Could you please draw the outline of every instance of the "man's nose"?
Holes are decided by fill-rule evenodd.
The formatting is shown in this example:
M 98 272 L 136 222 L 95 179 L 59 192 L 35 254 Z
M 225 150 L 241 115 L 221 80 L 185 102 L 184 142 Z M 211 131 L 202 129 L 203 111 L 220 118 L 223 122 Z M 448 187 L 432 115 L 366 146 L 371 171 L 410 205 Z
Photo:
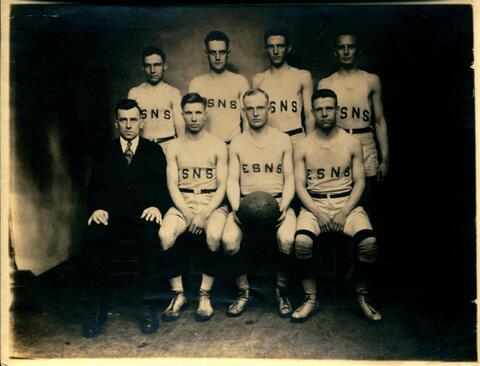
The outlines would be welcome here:
M 344 47 L 344 53 L 345 55 L 349 55 L 350 51 L 351 50 L 347 47 Z
M 278 47 L 276 46 L 275 45 L 273 51 L 274 49 L 274 55 L 278 55 Z
M 215 54 L 215 59 L 216 61 L 220 61 L 220 54 L 221 53 L 217 52 Z
M 132 125 L 133 124 L 129 121 L 126 122 L 126 127 L 127 129 L 131 129 Z

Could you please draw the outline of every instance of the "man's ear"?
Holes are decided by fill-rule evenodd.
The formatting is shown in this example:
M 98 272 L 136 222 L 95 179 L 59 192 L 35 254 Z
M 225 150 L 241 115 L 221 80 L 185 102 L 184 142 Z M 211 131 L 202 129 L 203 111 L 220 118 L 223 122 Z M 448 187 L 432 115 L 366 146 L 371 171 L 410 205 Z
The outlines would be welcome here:
M 168 66 L 169 65 L 165 62 L 163 66 L 164 71 L 167 70 Z
M 287 49 L 287 53 L 290 53 L 292 49 L 292 46 L 289 45 Z

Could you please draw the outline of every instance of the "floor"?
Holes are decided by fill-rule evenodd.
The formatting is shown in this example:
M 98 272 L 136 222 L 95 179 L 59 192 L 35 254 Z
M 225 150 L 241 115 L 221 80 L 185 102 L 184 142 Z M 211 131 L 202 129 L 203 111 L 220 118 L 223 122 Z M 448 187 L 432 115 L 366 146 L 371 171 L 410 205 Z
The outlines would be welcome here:
M 126 286 L 118 290 L 112 301 L 105 332 L 96 339 L 81 338 L 81 314 L 77 305 L 75 289 L 62 286 L 38 286 L 23 293 L 23 303 L 30 305 L 19 307 L 12 311 L 13 325 L 13 356 L 20 358 L 68 358 L 127 357 L 142 358 L 153 357 L 240 358 L 375 360 L 476 361 L 475 305 L 463 299 L 450 299 L 439 293 L 437 298 L 423 295 L 423 290 L 400 285 L 397 278 L 389 277 L 378 290 L 376 301 L 384 319 L 380 324 L 369 324 L 355 313 L 351 298 L 342 286 L 335 288 L 331 280 L 319 281 L 321 312 L 303 324 L 295 324 L 276 316 L 272 279 L 261 277 L 251 279 L 255 299 L 251 308 L 239 318 L 227 318 L 224 313 L 236 294 L 228 282 L 219 282 L 213 294 L 214 316 L 209 322 L 198 323 L 193 319 L 197 301 L 195 288 L 199 277 L 186 278 L 189 306 L 177 322 L 161 323 L 159 331 L 153 335 L 144 335 L 138 330 L 132 298 L 136 296 L 135 288 Z M 168 301 L 168 292 L 160 288 L 157 293 L 159 313 Z M 302 301 L 300 287 L 296 285 L 292 299 L 295 307 Z

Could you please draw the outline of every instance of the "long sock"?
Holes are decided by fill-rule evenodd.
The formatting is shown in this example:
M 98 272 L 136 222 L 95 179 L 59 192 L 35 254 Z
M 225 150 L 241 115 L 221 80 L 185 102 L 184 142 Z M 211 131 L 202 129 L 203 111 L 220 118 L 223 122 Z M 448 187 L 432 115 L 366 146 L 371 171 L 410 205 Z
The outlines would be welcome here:
M 313 299 L 311 300 L 316 300 L 316 292 L 317 294 L 316 285 L 316 279 L 314 278 L 306 278 L 308 279 L 304 279 L 301 281 L 305 293 L 311 297 Z
M 178 292 L 182 292 L 184 291 L 183 286 L 182 276 L 179 276 L 171 278 L 170 277 L 169 281 L 171 288 L 172 291 Z
M 202 278 L 200 288 L 200 290 L 206 291 L 210 291 L 212 289 L 214 282 L 214 277 L 212 277 L 206 274 L 202 273 Z
M 243 274 L 235 279 L 236 284 L 239 290 L 245 290 L 249 289 L 249 285 L 248 278 L 246 274 Z

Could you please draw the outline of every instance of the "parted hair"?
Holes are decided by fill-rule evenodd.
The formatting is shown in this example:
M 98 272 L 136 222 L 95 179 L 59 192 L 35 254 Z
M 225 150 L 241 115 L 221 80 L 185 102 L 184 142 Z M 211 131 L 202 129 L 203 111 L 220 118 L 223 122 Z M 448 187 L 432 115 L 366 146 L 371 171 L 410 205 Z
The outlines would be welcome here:
M 118 101 L 115 110 L 115 115 L 118 120 L 118 112 L 120 109 L 123 110 L 129 110 L 133 108 L 137 108 L 138 109 L 140 114 L 141 114 L 141 109 L 136 101 L 132 99 L 122 99 Z
M 267 39 L 271 36 L 280 36 L 284 37 L 286 45 L 289 46 L 290 44 L 290 37 L 288 32 L 285 28 L 278 26 L 275 26 L 268 28 L 264 34 L 264 44 L 267 45 Z
M 321 98 L 333 98 L 335 101 L 335 105 L 339 104 L 338 103 L 338 99 L 336 94 L 333 90 L 329 89 L 318 89 L 320 90 L 316 90 L 312 95 L 311 100 L 312 105 L 315 100 Z
M 267 104 L 269 104 L 269 96 L 265 91 L 260 88 L 254 88 L 247 90 L 244 94 L 242 99 L 244 103 L 246 97 L 249 96 L 260 94 L 262 94 L 266 97 L 267 101 Z
M 228 50 L 229 46 L 229 40 L 228 36 L 224 33 L 220 31 L 216 30 L 213 30 L 208 33 L 204 39 L 204 44 L 207 49 L 208 49 L 208 43 L 211 41 L 224 41 Z
M 204 105 L 205 109 L 207 105 L 207 102 L 205 98 L 201 96 L 197 93 L 188 93 L 184 95 L 181 100 L 181 108 L 183 109 L 186 104 L 200 103 Z
M 166 63 L 166 56 L 165 54 L 160 48 L 151 46 L 146 48 L 142 51 L 142 64 L 144 61 L 145 57 L 156 54 L 159 55 L 162 59 L 163 63 Z

